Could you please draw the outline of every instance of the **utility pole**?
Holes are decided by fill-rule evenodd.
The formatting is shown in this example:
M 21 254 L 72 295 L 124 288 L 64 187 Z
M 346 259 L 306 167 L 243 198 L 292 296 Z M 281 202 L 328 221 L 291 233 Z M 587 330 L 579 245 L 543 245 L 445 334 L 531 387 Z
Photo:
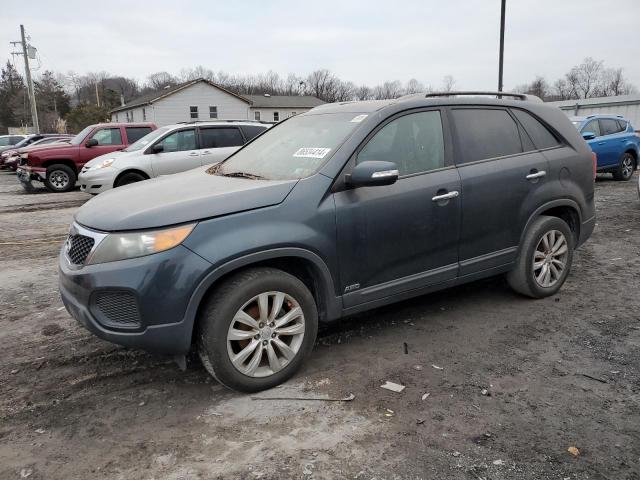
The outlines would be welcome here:
M 506 0 L 501 0 L 501 11 L 500 34 L 499 59 L 498 91 L 501 92 L 503 91 L 503 72 L 504 50 L 504 42 L 505 22 L 505 18 Z
M 22 52 L 13 52 L 18 55 L 23 55 L 25 67 L 25 78 L 26 76 L 28 94 L 30 102 L 31 111 L 34 133 L 40 133 L 35 97 L 34 88 L 29 65 L 28 45 L 26 41 L 24 26 L 20 24 L 21 36 L 21 42 L 9 42 L 13 45 L 21 44 L 22 48 Z

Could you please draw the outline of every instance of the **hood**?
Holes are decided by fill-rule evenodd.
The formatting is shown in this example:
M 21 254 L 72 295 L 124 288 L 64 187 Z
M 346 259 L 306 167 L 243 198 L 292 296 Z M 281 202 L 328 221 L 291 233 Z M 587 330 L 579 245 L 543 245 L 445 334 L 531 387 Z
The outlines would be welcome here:
M 118 158 L 122 156 L 129 155 L 135 153 L 140 153 L 138 152 L 132 152 L 114 151 L 109 153 L 98 156 L 89 161 L 84 164 L 84 168 L 90 168 L 94 166 L 99 164 L 105 160 L 109 158 Z
M 23 147 L 18 150 L 21 152 L 24 150 L 26 154 L 26 152 L 32 153 L 43 151 L 52 151 L 62 149 L 67 149 L 73 147 L 77 147 L 77 145 L 73 145 L 66 143 L 62 144 L 49 144 L 29 146 Z
M 89 228 L 104 231 L 117 231 L 147 229 L 184 223 L 280 204 L 291 191 L 298 180 L 257 180 L 211 175 L 205 172 L 209 167 L 202 167 L 197 169 L 124 186 L 103 193 L 92 199 L 79 209 L 75 216 L 77 222 Z

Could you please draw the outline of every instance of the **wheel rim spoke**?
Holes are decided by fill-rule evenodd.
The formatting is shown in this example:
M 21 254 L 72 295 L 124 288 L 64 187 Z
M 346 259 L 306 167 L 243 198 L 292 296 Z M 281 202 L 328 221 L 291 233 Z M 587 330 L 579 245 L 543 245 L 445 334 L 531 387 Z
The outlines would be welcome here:
M 258 296 L 259 316 L 261 322 L 268 322 L 268 304 L 269 296 L 266 292 Z
M 243 370 L 242 365 L 247 358 L 254 352 L 260 343 L 261 342 L 257 340 L 253 340 L 242 350 L 232 359 L 232 363 L 239 369 Z
M 280 340 L 280 339 L 277 338 L 273 340 L 273 342 L 278 348 L 280 350 L 287 360 L 290 360 L 294 358 L 296 354 L 289 346 Z
M 282 308 L 285 296 L 282 292 L 276 292 L 273 299 L 273 304 L 269 318 L 269 322 L 273 321 L 279 313 Z
M 252 339 L 258 333 L 257 329 L 246 330 L 242 330 L 233 328 L 229 331 L 228 338 L 230 340 L 245 340 Z
M 305 327 L 303 323 L 296 323 L 292 325 L 287 327 L 279 328 L 275 330 L 278 335 L 295 335 L 299 334 L 304 333 L 305 329 Z
M 300 307 L 297 307 L 290 311 L 285 315 L 279 319 L 275 320 L 275 328 L 277 329 L 289 323 L 294 319 L 298 317 L 302 316 L 302 311 Z
M 236 313 L 234 318 L 234 322 L 238 322 L 250 327 L 256 331 L 259 327 L 258 322 L 252 317 L 248 314 L 242 310 L 241 310 Z
M 266 348 L 269 365 L 271 369 L 274 373 L 279 371 L 282 367 L 277 355 L 271 343 L 269 343 Z
M 252 375 L 256 370 L 260 364 L 262 360 L 263 354 L 264 349 L 262 344 L 258 342 L 258 346 L 255 351 L 251 360 L 247 366 L 245 372 L 248 375 Z

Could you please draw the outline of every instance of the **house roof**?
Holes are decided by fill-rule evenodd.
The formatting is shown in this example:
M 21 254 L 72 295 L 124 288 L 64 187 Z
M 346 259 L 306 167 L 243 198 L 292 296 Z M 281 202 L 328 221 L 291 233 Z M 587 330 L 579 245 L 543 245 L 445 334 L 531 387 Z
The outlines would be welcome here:
M 111 113 L 127 110 L 148 105 L 200 82 L 204 82 L 249 104 L 253 107 L 262 108 L 312 108 L 316 106 L 324 104 L 325 102 L 313 96 L 276 96 L 254 95 L 239 95 L 227 89 L 205 79 L 199 78 L 160 90 L 140 96 L 119 107 L 112 109 Z
M 325 102 L 313 96 L 294 96 L 264 95 L 242 95 L 251 102 L 251 106 L 257 108 L 312 108 L 324 104 Z
M 625 95 L 605 97 L 599 97 L 583 99 L 578 99 L 558 101 L 547 102 L 548 104 L 556 106 L 560 108 L 565 107 L 573 107 L 577 104 L 578 106 L 597 105 L 601 105 L 605 106 L 619 104 L 640 104 L 640 94 L 632 94 L 630 95 Z
M 202 78 L 182 83 L 159 91 L 149 93 L 138 97 L 130 101 L 124 105 L 111 110 L 111 113 L 122 111 L 151 104 L 159 100 L 200 82 L 204 82 L 215 88 L 223 91 L 247 103 L 251 102 L 244 97 L 236 94 L 214 83 Z

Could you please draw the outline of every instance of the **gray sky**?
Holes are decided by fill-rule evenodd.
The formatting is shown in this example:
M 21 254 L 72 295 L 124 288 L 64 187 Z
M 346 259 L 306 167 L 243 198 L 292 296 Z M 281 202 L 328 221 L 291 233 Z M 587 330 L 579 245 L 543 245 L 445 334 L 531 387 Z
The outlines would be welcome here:
M 459 89 L 495 89 L 497 82 L 497 63 L 500 0 L 475 0 L 357 1 L 347 0 L 201 1 L 157 0 L 137 3 L 114 0 L 106 2 L 77 1 L 51 2 L 33 0 L 29 2 L 4 2 L 0 19 L 0 51 L 6 59 L 11 49 L 9 41 L 19 39 L 19 24 L 24 23 L 33 45 L 38 48 L 41 61 L 40 71 L 48 69 L 58 72 L 106 71 L 143 80 L 150 73 L 161 71 L 179 73 L 181 69 L 199 65 L 232 73 L 260 73 L 271 69 L 285 76 L 291 72 L 304 75 L 317 68 L 328 68 L 343 79 L 372 86 L 387 80 L 400 80 L 404 83 L 411 78 L 438 87 L 445 75 L 453 75 Z M 604 10 L 602 0 L 507 0 L 507 19 L 505 61 L 505 87 L 509 89 L 542 75 L 552 82 L 588 55 L 603 61 L 607 67 L 622 67 L 628 80 L 640 88 L 639 36 L 640 0 L 617 0 Z

